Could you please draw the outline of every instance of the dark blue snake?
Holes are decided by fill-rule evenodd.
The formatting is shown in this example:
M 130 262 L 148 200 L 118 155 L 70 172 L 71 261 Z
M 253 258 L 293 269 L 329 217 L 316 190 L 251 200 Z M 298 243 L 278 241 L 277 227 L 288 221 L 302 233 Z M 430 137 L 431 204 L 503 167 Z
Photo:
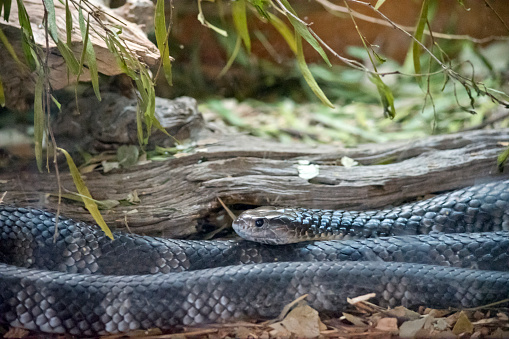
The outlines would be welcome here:
M 419 202 L 388 210 L 360 212 L 293 209 L 291 214 L 266 215 L 248 211 L 238 219 L 234 226 L 249 224 L 259 230 L 272 226 L 308 225 L 307 231 L 293 232 L 304 236 L 330 234 L 338 238 L 369 238 L 270 246 L 248 241 L 190 241 L 153 238 L 114 232 L 115 240 L 111 241 L 96 227 L 64 218 L 59 219 L 59 233 L 54 242 L 55 221 L 53 214 L 37 210 L 0 205 L 0 323 L 50 333 L 68 333 L 80 335 L 93 335 L 151 328 L 171 329 L 181 326 L 276 317 L 284 306 L 301 295 L 308 294 L 307 302 L 321 312 L 336 313 L 348 306 L 346 298 L 376 292 L 375 302 L 382 306 L 394 306 L 448 308 L 476 307 L 509 298 L 509 180 L 475 186 Z

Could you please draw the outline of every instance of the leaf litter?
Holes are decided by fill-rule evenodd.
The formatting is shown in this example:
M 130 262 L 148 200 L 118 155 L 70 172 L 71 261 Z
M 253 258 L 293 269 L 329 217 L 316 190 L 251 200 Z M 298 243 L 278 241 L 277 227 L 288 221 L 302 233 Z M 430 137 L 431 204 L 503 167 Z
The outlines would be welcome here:
M 373 294 L 351 299 L 351 308 L 339 317 L 320 316 L 318 312 L 307 304 L 304 295 L 285 307 L 277 318 L 262 323 L 250 322 L 239 322 L 227 324 L 212 324 L 201 327 L 183 327 L 179 332 L 169 333 L 158 329 L 138 330 L 122 334 L 101 336 L 100 339 L 113 339 L 134 337 L 156 339 L 184 339 L 188 338 L 199 339 L 247 338 L 256 339 L 287 338 L 474 338 L 509 338 L 509 308 L 488 309 L 491 305 L 473 310 L 446 310 L 421 307 L 417 312 L 401 306 L 390 309 L 382 308 L 367 301 Z M 11 328 L 4 334 L 4 338 L 63 338 L 63 336 L 42 334 Z M 64 338 L 76 338 L 71 335 Z

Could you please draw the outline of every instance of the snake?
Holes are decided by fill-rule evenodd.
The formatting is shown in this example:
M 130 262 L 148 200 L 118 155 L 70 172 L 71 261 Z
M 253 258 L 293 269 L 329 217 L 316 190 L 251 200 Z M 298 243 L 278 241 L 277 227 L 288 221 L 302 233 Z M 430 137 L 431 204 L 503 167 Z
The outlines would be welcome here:
M 245 320 L 273 319 L 289 303 L 305 294 L 309 306 L 325 314 L 337 314 L 348 307 L 347 298 L 375 292 L 374 302 L 383 307 L 405 306 L 414 309 L 423 306 L 438 308 L 462 308 L 477 307 L 509 298 L 509 181 L 495 181 L 465 188 L 401 206 L 371 211 L 341 211 L 280 207 L 263 207 L 243 212 L 233 224 L 234 229 L 247 240 L 178 240 L 137 235 L 116 230 L 112 241 L 97 226 L 63 217 L 43 210 L 0 204 L 0 324 L 48 333 L 63 333 L 85 336 L 119 333 L 152 328 L 168 329 Z

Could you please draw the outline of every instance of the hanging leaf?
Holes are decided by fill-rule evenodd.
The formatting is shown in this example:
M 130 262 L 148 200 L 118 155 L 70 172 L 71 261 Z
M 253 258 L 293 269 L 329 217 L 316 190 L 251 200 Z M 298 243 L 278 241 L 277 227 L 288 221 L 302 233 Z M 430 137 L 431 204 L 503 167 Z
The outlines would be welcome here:
M 52 95 L 51 94 L 51 98 L 53 102 L 57 107 L 60 112 L 61 110 L 61 105 L 59 101 Z
M 4 19 L 7 23 L 9 20 L 12 0 L 0 0 L 0 15 L 2 11 L 2 6 L 4 10 Z
M 7 51 L 12 58 L 18 65 L 23 67 L 24 65 L 19 59 L 13 47 L 10 43 L 5 35 L 1 29 L 0 27 L 0 41 L 5 47 Z
M 33 55 L 33 51 L 31 46 L 35 46 L 32 29 L 30 23 L 30 21 L 22 0 L 17 0 L 18 12 L 18 21 L 22 29 L 22 48 L 25 58 L 30 69 L 33 72 L 36 68 L 36 61 Z
M 384 110 L 384 116 L 393 119 L 396 114 L 394 103 L 394 97 L 392 91 L 382 80 L 379 74 L 370 74 L 369 78 L 371 82 L 375 84 L 379 93 L 380 97 Z
M 261 16 L 267 19 L 269 19 L 270 14 L 267 10 L 267 6 L 270 4 L 270 0 L 248 0 L 250 4 L 254 7 Z
M 67 67 L 74 75 L 78 75 L 80 71 L 80 66 L 78 61 L 69 47 L 69 46 L 60 40 L 59 39 L 57 43 L 56 41 L 57 47 L 58 49 L 65 61 Z
M 47 19 L 49 35 L 50 35 L 54 42 L 56 42 L 59 40 L 58 35 L 58 30 L 56 24 L 55 10 L 53 0 L 43 0 L 44 6 L 47 12 Z
M 224 36 L 225 37 L 229 36 L 228 35 L 226 31 L 219 28 L 213 25 L 206 20 L 203 13 L 202 9 L 201 4 L 203 0 L 198 0 L 198 8 L 199 12 L 198 17 L 197 17 L 200 23 L 206 27 L 211 29 L 218 33 L 219 34 Z
M 90 25 L 90 21 L 88 18 L 86 26 L 81 6 L 78 8 L 78 14 L 80 29 L 82 35 L 83 45 L 83 50 L 85 53 L 88 66 L 95 95 L 100 102 L 101 98 L 99 87 L 98 70 L 96 58 L 94 49 L 90 41 L 89 36 Z
M 6 104 L 5 97 L 2 81 L 1 77 L 0 76 L 0 105 L 1 107 L 5 107 L 5 102 Z
M 251 43 L 248 29 L 246 11 L 246 4 L 245 0 L 238 0 L 233 2 L 232 3 L 232 15 L 234 23 L 237 33 L 242 39 L 247 50 L 249 54 L 251 50 Z
M 302 40 L 299 34 L 296 29 L 295 35 L 295 39 L 297 47 L 297 53 L 296 55 L 299 68 L 304 78 L 311 89 L 320 100 L 326 105 L 334 109 L 334 106 L 329 100 L 323 92 L 316 82 L 309 69 L 306 63 L 302 47 Z
M 80 174 L 78 169 L 75 164 L 72 158 L 67 151 L 61 148 L 57 148 L 65 155 L 69 169 L 75 185 L 77 189 L 79 194 L 82 196 L 85 206 L 90 213 L 93 217 L 96 222 L 101 228 L 106 235 L 113 240 L 113 235 L 111 231 L 105 222 L 102 216 L 99 211 L 98 207 L 91 195 Z
M 169 49 L 167 36 L 168 36 L 166 29 L 164 0 L 157 0 L 155 12 L 155 34 L 158 48 L 160 52 L 161 60 L 166 80 L 171 87 L 172 85 L 172 71 L 171 58 L 169 54 Z
M 240 50 L 241 42 L 241 37 L 239 36 L 238 35 L 234 49 L 227 63 L 223 69 L 221 71 L 218 76 L 218 78 L 222 77 L 228 71 L 232 65 L 238 54 Z
M 295 16 L 287 15 L 287 17 L 291 23 L 298 33 L 300 35 L 320 54 L 329 67 L 333 67 L 332 66 L 325 52 L 322 48 L 319 43 L 312 35 L 309 31 L 307 26 L 303 23 L 295 18 L 297 15 L 293 8 L 292 8 L 287 0 L 280 0 L 287 10 Z
M 66 42 L 68 46 L 71 46 L 72 42 L 72 36 L 73 20 L 71 12 L 69 8 L 68 0 L 66 0 L 65 4 L 66 20 Z
M 294 54 L 297 54 L 297 46 L 295 40 L 293 31 L 281 20 L 276 16 L 270 13 L 268 13 L 269 17 L 269 21 L 273 26 L 281 35 L 283 37 Z
M 509 147 L 508 147 L 498 156 L 497 160 L 497 164 L 499 171 L 499 172 L 503 172 L 505 164 L 506 164 L 507 160 L 509 157 Z
M 421 47 L 416 41 L 423 42 L 424 29 L 427 22 L 429 0 L 423 0 L 421 11 L 414 35 L 415 40 L 412 41 L 412 52 L 414 68 L 416 74 L 421 74 L 421 67 L 420 63 Z M 422 78 L 420 76 L 416 76 L 417 81 L 420 83 L 422 82 Z
M 375 10 L 377 10 L 383 5 L 386 0 L 378 0 L 375 6 L 374 7 Z
M 42 172 L 43 157 L 42 154 L 42 147 L 44 132 L 45 121 L 44 117 L 43 104 L 42 102 L 43 96 L 44 73 L 40 69 L 35 86 L 34 95 L 34 135 L 35 151 L 36 161 L 39 172 Z

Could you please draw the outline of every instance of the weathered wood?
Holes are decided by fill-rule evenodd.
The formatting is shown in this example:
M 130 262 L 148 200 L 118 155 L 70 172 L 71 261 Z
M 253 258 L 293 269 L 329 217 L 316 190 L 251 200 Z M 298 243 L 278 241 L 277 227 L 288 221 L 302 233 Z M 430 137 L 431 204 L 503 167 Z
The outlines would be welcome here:
M 105 35 L 105 28 L 117 31 L 119 26 L 123 30 L 118 36 L 125 41 L 126 47 L 142 62 L 152 67 L 159 62 L 159 52 L 157 48 L 137 25 L 124 19 L 112 10 L 95 2 L 94 7 L 99 10 L 95 14 L 100 15 L 104 28 L 94 19 L 90 18 L 90 28 L 89 39 L 94 48 L 96 56 L 98 71 L 103 74 L 114 75 L 123 73 L 117 65 L 115 57 L 109 50 L 101 35 Z M 5 92 L 6 100 L 6 106 L 14 110 L 25 111 L 29 109 L 33 101 L 35 79 L 36 75 L 14 61 L 4 46 L 0 43 L 0 75 Z M 48 45 L 50 50 L 48 63 L 50 84 L 54 90 L 63 88 L 76 82 L 76 77 L 69 73 L 65 63 L 53 40 L 49 39 Z M 46 38 L 43 21 L 44 15 L 44 5 L 42 0 L 25 0 L 23 3 L 29 15 L 35 42 L 41 49 L 46 49 Z M 0 27 L 14 48 L 19 60 L 24 60 L 21 44 L 21 28 L 18 22 L 18 11 L 16 1 L 12 1 L 12 6 L 9 21 L 5 21 L 2 14 L 0 18 Z M 71 36 L 73 52 L 79 61 L 82 50 L 82 37 L 79 29 L 78 10 L 69 2 L 74 27 Z M 55 9 L 56 24 L 59 38 L 65 40 L 66 34 L 65 5 L 58 1 L 54 1 Z M 80 76 L 80 81 L 90 81 L 90 73 L 87 67 L 83 67 L 83 72 Z
M 188 133 L 197 145 L 193 152 L 163 161 L 154 162 L 104 174 L 97 171 L 83 175 L 95 199 L 126 199 L 128 194 L 136 190 L 141 200 L 138 205 L 116 207 L 102 213 L 110 226 L 122 227 L 126 221 L 131 230 L 141 233 L 180 237 L 194 233 L 198 227 L 222 209 L 217 197 L 231 205 L 239 204 L 260 205 L 273 204 L 325 208 L 376 208 L 405 201 L 431 193 L 458 188 L 493 178 L 508 178 L 508 173 L 497 173 L 496 159 L 509 139 L 509 129 L 474 131 L 442 136 L 434 136 L 420 140 L 382 144 L 371 144 L 347 149 L 325 145 L 316 147 L 300 144 L 282 144 L 244 135 L 225 135 L 214 132 L 212 127 L 197 124 L 193 133 Z M 25 172 L 0 174 L 0 191 L 7 191 L 4 201 L 11 204 L 36 206 L 56 210 L 56 198 L 47 194 L 58 192 L 55 174 L 37 174 Z M 297 160 L 307 160 L 320 165 L 318 176 L 308 181 L 298 176 Z M 64 201 L 61 207 L 61 214 L 84 220 L 91 220 L 90 215 L 77 203 Z M 340 160 L 344 155 L 359 162 L 360 166 L 347 168 L 340 165 Z M 63 187 L 75 192 L 70 175 L 63 171 L 61 178 Z M 213 224 L 220 220 L 227 224 L 227 218 L 216 218 Z

